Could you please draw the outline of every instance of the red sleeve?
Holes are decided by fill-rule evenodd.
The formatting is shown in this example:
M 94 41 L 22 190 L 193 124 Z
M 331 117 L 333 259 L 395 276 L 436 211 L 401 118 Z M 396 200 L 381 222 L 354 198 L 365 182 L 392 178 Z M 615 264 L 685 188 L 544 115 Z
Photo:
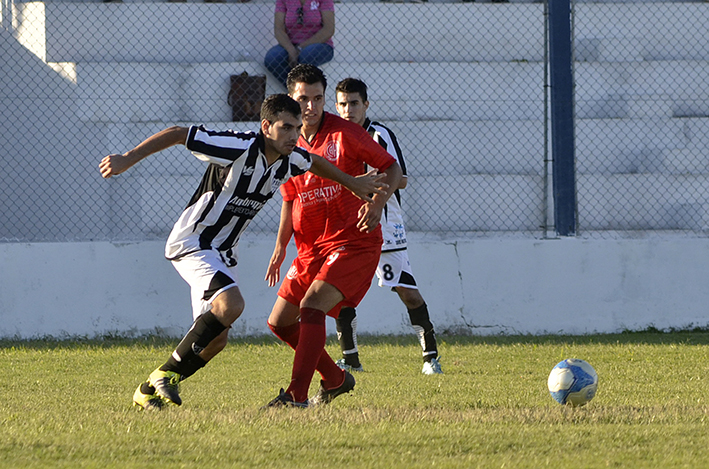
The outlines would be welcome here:
M 280 191 L 285 201 L 290 201 L 294 200 L 297 196 L 297 191 L 293 182 L 292 178 L 287 181 L 280 187 Z

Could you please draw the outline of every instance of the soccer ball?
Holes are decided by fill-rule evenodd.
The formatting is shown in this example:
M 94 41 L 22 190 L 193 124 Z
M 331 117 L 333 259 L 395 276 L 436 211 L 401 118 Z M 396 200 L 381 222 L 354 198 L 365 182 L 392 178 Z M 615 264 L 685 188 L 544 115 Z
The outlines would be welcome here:
M 548 388 L 551 395 L 556 401 L 563 405 L 579 406 L 583 406 L 595 396 L 598 383 L 598 377 L 596 372 L 592 366 L 584 360 L 571 358 L 563 360 L 554 367 L 551 372 L 548 379 Z

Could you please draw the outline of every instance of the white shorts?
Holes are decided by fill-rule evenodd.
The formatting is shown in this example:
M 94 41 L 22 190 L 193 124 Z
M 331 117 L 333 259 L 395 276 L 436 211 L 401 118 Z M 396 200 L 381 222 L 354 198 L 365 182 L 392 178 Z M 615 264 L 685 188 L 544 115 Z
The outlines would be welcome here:
M 389 287 L 393 288 L 399 286 L 412 289 L 418 289 L 412 271 L 408 256 L 407 250 L 399 250 L 401 251 L 382 252 L 376 272 L 379 282 L 379 287 Z
M 182 278 L 191 286 L 191 299 L 194 319 L 211 310 L 211 303 L 216 296 L 227 289 L 238 286 L 237 266 L 229 267 L 223 260 L 219 253 L 214 250 L 202 250 L 172 261 L 173 265 Z

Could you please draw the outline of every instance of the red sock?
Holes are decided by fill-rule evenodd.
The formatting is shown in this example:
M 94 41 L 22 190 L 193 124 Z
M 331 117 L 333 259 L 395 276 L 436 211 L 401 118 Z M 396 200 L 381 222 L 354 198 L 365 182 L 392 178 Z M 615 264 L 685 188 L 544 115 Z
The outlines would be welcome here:
M 320 374 L 322 378 L 324 388 L 328 390 L 336 388 L 343 384 L 345 376 L 345 372 L 337 366 L 335 362 L 325 350 L 323 350 L 317 365 L 316 369 Z
M 324 351 L 320 356 L 316 368 L 322 378 L 326 389 L 331 389 L 340 386 L 344 380 L 344 372 L 339 368 L 331 357 Z M 288 326 L 274 326 L 269 323 L 268 325 L 272 332 L 280 339 L 286 343 L 295 350 L 298 344 L 300 335 L 300 323 L 296 323 Z
M 268 323 L 268 325 L 272 332 L 281 340 L 286 343 L 295 350 L 298 344 L 300 333 L 300 322 L 295 322 L 297 323 L 287 326 L 275 326 Z
M 306 400 L 310 384 L 318 362 L 324 351 L 326 336 L 325 312 L 311 308 L 300 308 L 300 337 L 295 350 L 291 382 L 287 390 L 298 403 Z

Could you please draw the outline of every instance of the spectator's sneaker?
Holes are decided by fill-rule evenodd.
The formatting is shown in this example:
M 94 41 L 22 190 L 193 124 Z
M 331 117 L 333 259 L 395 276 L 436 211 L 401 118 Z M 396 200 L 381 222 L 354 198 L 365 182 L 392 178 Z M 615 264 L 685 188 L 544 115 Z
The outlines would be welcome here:
M 155 393 L 155 390 L 147 380 L 146 382 L 140 384 L 133 395 L 133 405 L 139 407 L 144 410 L 161 410 L 165 404 L 162 398 Z
M 438 358 L 434 358 L 429 362 L 424 362 L 422 370 L 422 373 L 426 375 L 443 374 Z
M 284 407 L 305 408 L 309 407 L 309 402 L 307 399 L 303 402 L 296 402 L 290 393 L 286 393 L 282 387 L 278 396 L 261 408 L 264 409 L 271 407 Z
M 310 399 L 310 404 L 313 406 L 328 404 L 336 397 L 342 394 L 352 391 L 356 383 L 355 379 L 349 372 L 345 370 L 345 377 L 343 382 L 339 387 L 328 390 L 324 389 L 322 380 L 318 391 L 316 395 Z
M 148 380 L 149 384 L 155 388 L 157 395 L 174 404 L 181 405 L 182 401 L 179 395 L 179 382 L 181 377 L 178 373 L 171 371 L 164 371 L 157 369 L 151 373 Z
M 357 366 L 357 367 L 350 365 L 345 362 L 345 359 L 340 359 L 336 361 L 336 365 L 341 369 L 350 372 L 360 372 L 364 371 L 362 365 Z

